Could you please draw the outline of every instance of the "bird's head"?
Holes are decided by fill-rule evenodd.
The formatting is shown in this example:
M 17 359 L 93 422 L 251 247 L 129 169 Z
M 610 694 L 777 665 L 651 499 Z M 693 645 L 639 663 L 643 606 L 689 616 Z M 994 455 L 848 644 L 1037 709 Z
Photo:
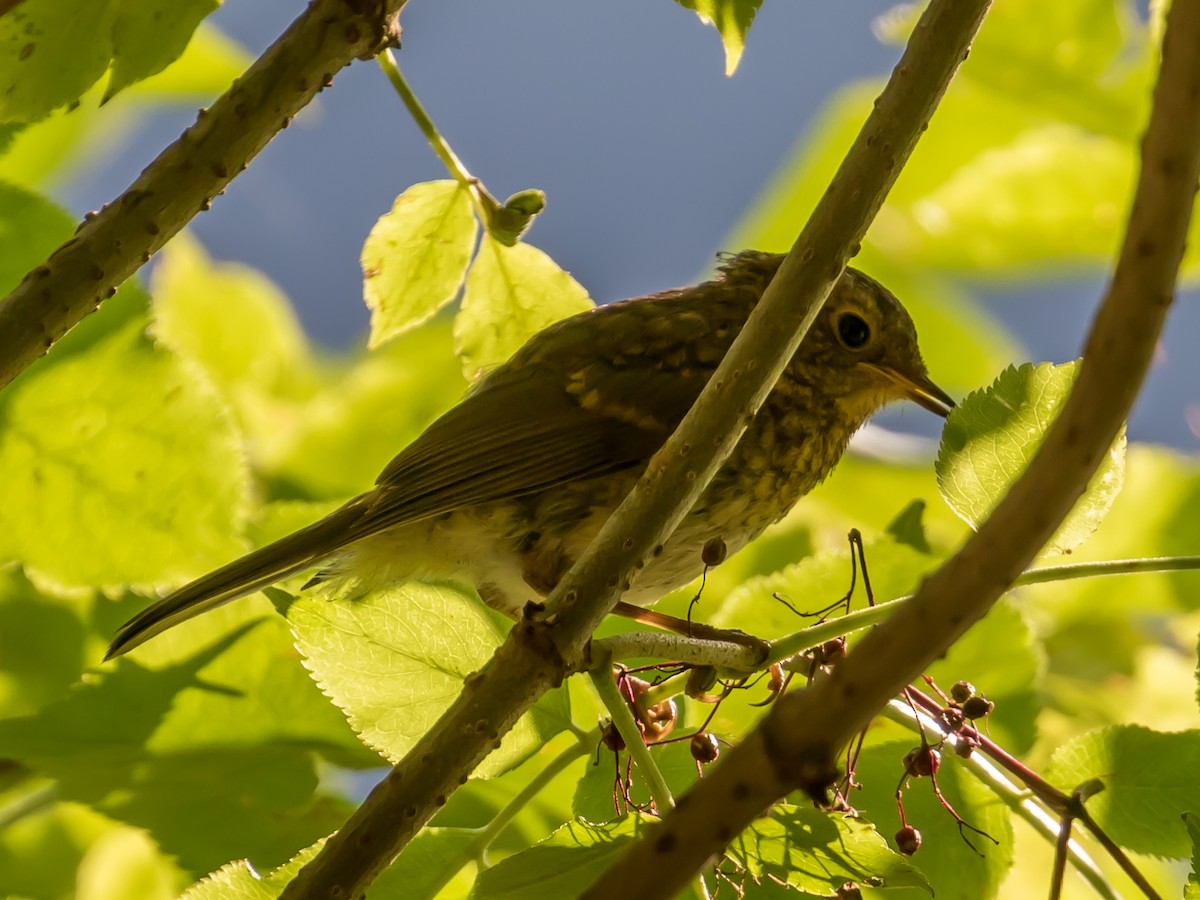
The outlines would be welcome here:
M 862 420 L 889 402 L 907 398 L 944 418 L 954 406 L 953 400 L 930 379 L 919 350 L 916 331 L 908 313 L 894 295 L 875 280 L 849 267 L 837 282 L 792 363 L 796 376 L 817 373 L 827 392 L 856 419 Z

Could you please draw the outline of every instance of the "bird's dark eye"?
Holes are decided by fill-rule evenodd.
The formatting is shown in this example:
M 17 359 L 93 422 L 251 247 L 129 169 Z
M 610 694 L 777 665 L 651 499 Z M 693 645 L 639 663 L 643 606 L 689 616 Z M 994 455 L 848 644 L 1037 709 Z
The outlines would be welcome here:
M 865 320 L 860 316 L 854 313 L 844 313 L 837 319 L 837 329 L 839 337 L 845 346 L 852 350 L 860 349 L 870 340 L 870 328 Z

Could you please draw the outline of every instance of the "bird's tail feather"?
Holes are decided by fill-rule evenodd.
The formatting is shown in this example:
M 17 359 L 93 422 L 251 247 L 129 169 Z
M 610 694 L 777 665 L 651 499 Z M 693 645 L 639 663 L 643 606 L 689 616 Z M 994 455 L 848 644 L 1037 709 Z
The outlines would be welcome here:
M 361 516 L 362 507 L 352 501 L 316 523 L 254 551 L 184 586 L 146 609 L 122 627 L 107 650 L 106 660 L 123 654 L 175 625 L 272 584 L 322 561 L 348 542 L 351 526 Z

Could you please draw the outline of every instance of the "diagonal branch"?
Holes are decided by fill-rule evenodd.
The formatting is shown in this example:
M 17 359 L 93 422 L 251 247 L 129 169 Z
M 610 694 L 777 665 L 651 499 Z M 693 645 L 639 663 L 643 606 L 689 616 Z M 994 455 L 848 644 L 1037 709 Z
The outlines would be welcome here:
M 623 584 L 685 514 L 735 444 L 796 349 L 911 152 L 964 55 L 988 5 L 988 0 L 934 0 L 916 27 L 904 55 L 841 168 L 733 346 L 677 431 L 654 457 L 637 486 L 548 599 L 549 614 L 520 621 L 486 667 L 468 679 L 458 699 L 284 891 L 282 898 L 361 896 L 374 877 L 403 848 L 537 698 L 571 672 L 587 666 L 591 633 L 615 602 Z M 613 896 L 628 896 L 626 883 Z
M 761 726 L 681 801 L 678 810 L 645 837 L 587 893 L 588 897 L 613 896 L 619 885 L 623 897 L 670 896 L 776 799 L 799 787 L 820 798 L 835 776 L 834 762 L 841 747 L 990 608 L 1050 537 L 1081 494 L 1129 412 L 1147 369 L 1173 295 L 1200 170 L 1200 21 L 1200 0 L 1176 0 L 1168 15 L 1160 73 L 1142 153 L 1142 165 L 1124 242 L 1107 295 L 1093 325 L 1076 385 L 1035 459 L 991 516 L 956 555 L 925 581 L 910 601 L 864 639 L 821 684 L 781 698 Z M 630 895 L 624 887 L 647 872 L 653 873 L 654 888 Z
M 291 119 L 332 81 L 333 75 L 357 58 L 369 58 L 399 39 L 398 13 L 405 0 L 315 0 L 228 90 L 148 166 L 122 195 L 97 213 L 87 215 L 73 236 L 27 276 L 0 305 L 0 388 L 9 383 L 75 325 L 92 312 L 197 214 L 205 209 Z

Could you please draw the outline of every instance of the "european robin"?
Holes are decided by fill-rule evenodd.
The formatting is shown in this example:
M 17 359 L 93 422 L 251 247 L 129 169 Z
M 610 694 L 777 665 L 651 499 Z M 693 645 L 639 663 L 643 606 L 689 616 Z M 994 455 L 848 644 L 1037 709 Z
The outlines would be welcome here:
M 370 489 L 317 522 L 207 574 L 157 602 L 122 627 L 107 655 L 119 655 L 184 620 L 309 568 L 321 567 L 313 579 L 344 597 L 423 577 L 470 581 L 487 604 L 515 618 L 527 603 L 545 597 L 584 550 L 694 402 L 778 268 L 783 256 L 749 251 L 725 259 L 715 278 L 699 285 L 608 305 L 563 320 L 538 333 L 392 460 Z M 907 398 L 944 417 L 954 402 L 929 379 L 911 319 L 897 299 L 879 283 L 854 269 L 847 269 L 777 384 L 732 453 L 669 540 L 636 576 L 617 611 L 659 625 L 665 618 L 641 608 L 700 574 L 704 546 L 718 538 L 731 554 L 746 545 L 831 472 L 857 428 L 886 403 Z

